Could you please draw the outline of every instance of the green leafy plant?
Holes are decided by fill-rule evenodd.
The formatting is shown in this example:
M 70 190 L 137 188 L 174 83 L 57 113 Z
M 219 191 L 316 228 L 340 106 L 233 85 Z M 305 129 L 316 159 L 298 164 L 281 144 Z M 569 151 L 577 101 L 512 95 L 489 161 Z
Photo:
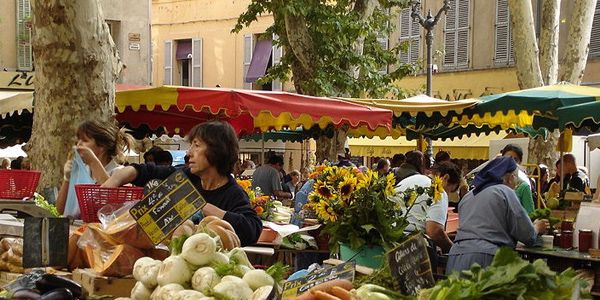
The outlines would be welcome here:
M 460 299 L 571 299 L 574 289 L 587 286 L 585 282 L 577 278 L 574 270 L 570 268 L 560 273 L 552 271 L 543 260 L 539 259 L 531 263 L 521 259 L 515 251 L 509 248 L 500 248 L 496 254 L 491 265 L 485 269 L 475 263 L 470 270 L 452 274 L 445 280 L 439 281 L 433 288 L 420 291 L 418 299 L 446 299 L 451 300 Z
M 61 217 L 61 215 L 58 211 L 55 205 L 54 205 L 50 203 L 41 195 L 35 192 L 34 197 L 34 201 L 36 205 L 37 206 L 42 208 L 46 210 L 54 217 Z

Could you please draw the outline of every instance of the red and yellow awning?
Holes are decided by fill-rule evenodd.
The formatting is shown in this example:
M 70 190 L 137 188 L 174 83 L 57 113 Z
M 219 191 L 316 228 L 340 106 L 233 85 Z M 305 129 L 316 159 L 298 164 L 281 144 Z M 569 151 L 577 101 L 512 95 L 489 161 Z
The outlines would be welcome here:
M 230 122 L 239 134 L 271 130 L 294 129 L 301 126 L 308 128 L 317 125 L 324 130 L 330 123 L 336 127 L 349 126 L 349 134 L 353 136 L 398 136 L 401 132 L 392 130 L 392 111 L 385 109 L 371 107 L 336 99 L 308 96 L 284 92 L 227 89 L 219 88 L 198 88 L 166 86 L 152 88 L 120 91 L 116 95 L 117 119 L 134 127 L 138 127 L 144 124 L 153 129 L 164 127 L 172 134 L 184 134 L 196 124 L 210 120 L 218 119 Z

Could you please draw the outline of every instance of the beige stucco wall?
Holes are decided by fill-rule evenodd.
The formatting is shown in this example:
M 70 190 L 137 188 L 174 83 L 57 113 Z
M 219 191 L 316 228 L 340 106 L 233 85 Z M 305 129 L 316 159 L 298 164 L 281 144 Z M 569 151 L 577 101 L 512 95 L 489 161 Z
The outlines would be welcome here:
M 150 59 L 151 55 L 150 24 L 150 0 L 132 0 L 128 1 L 114 0 L 100 0 L 106 20 L 118 26 L 113 25 L 113 37 L 118 48 L 121 59 L 127 67 L 123 72 L 118 82 L 122 83 L 140 85 L 150 85 L 151 67 Z M 17 66 L 16 27 L 16 0 L 0 0 L 0 71 L 5 68 L 13 72 Z M 128 37 L 129 33 L 140 33 L 140 41 L 134 41 L 140 44 L 140 50 L 129 50 L 129 44 Z
M 244 35 L 263 33 L 272 23 L 272 16 L 262 16 L 248 28 L 244 28 L 239 34 L 231 33 L 239 15 L 245 11 L 250 1 L 189 0 L 185 1 L 155 0 L 152 3 L 153 60 L 154 64 L 153 80 L 156 85 L 162 85 L 164 74 L 164 41 L 171 40 L 201 38 L 203 42 L 203 87 L 214 87 L 218 84 L 222 87 L 243 88 L 243 75 Z M 173 73 L 174 84 L 179 84 L 181 75 L 179 68 L 175 67 Z
M 0 10 L 0 72 L 6 67 L 9 71 L 13 71 L 17 68 L 16 43 L 16 1 L 12 0 L 2 0 L 0 3 L 2 8 Z
M 104 14 L 106 20 L 113 24 L 113 37 L 123 63 L 126 67 L 123 71 L 118 82 L 123 83 L 139 85 L 150 85 L 151 81 L 151 64 L 150 60 L 152 51 L 151 45 L 150 28 L 150 0 L 131 0 L 127 1 L 115 0 L 100 0 Z M 130 41 L 130 34 L 136 35 L 139 34 L 139 41 L 133 35 Z M 137 44 L 139 44 L 139 50 L 137 50 Z

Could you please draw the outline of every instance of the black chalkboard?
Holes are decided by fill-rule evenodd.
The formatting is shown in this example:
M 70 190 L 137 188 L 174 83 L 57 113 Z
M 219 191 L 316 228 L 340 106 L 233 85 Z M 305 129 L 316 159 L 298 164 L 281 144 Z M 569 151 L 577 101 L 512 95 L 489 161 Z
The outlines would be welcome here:
M 397 247 L 386 254 L 392 275 L 398 282 L 402 293 L 406 295 L 415 295 L 421 289 L 431 287 L 435 285 L 430 261 L 427 250 L 426 242 L 424 236 L 420 233 L 412 236 Z
M 183 172 L 180 170 L 172 174 L 158 185 L 145 194 L 144 198 L 132 207 L 129 211 L 132 216 L 142 228 L 154 244 L 158 244 L 164 240 L 167 236 L 206 204 L 205 200 Z
M 25 218 L 23 232 L 23 267 L 26 268 L 56 266 L 67 266 L 69 226 L 69 219 L 65 218 L 51 218 L 47 217 L 41 218 L 33 217 Z

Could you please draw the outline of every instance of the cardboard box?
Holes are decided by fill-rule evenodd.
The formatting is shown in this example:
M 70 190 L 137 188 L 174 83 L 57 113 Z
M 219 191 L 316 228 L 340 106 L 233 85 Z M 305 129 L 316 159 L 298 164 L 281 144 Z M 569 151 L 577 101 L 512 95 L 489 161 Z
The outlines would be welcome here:
M 104 299 L 114 299 L 120 297 L 129 297 L 136 281 L 133 277 L 129 277 L 121 278 L 101 276 L 91 269 L 77 269 L 73 271 L 72 276 L 73 280 L 81 284 L 87 297 L 94 296 L 112 296 L 109 298 Z

